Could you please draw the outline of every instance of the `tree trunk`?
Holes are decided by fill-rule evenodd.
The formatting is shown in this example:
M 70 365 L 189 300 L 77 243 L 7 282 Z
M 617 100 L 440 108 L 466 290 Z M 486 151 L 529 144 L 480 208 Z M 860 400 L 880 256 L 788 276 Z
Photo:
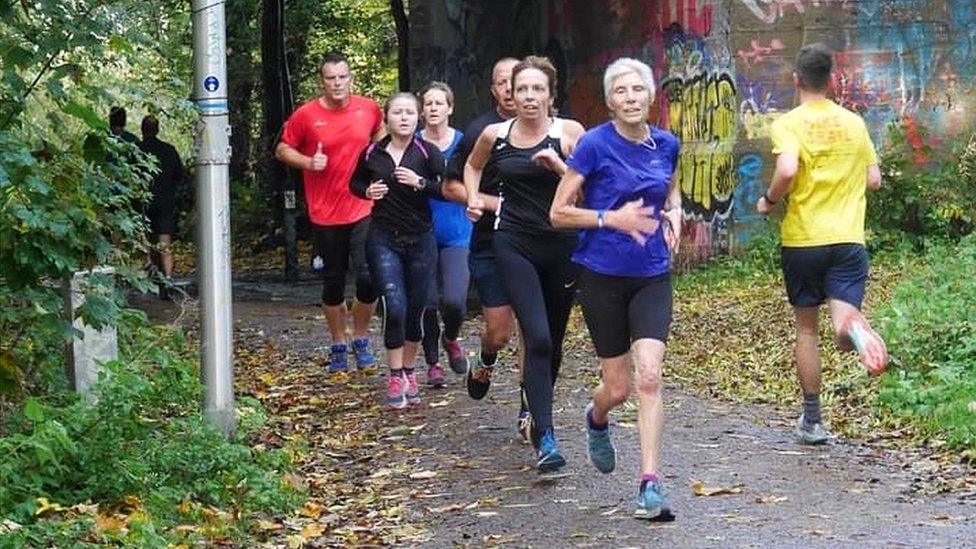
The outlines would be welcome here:
M 257 3 L 253 0 L 229 0 L 227 6 L 227 47 L 229 118 L 233 132 L 231 136 L 232 155 L 229 168 L 229 174 L 232 185 L 247 181 L 250 171 L 250 163 L 253 137 L 251 131 L 254 113 L 252 103 L 252 98 L 255 84 L 256 68 L 252 60 L 253 51 L 258 45 L 254 35 L 252 23 L 256 17 Z
M 409 22 L 403 0 L 391 0 L 390 2 L 392 15 L 394 20 L 396 31 L 398 51 L 398 81 L 400 91 L 411 91 L 411 86 L 409 68 L 410 49 L 409 46 Z
M 268 186 L 275 194 L 276 212 L 280 212 L 285 243 L 285 255 L 284 272 L 286 280 L 295 280 L 298 275 L 297 248 L 295 227 L 296 209 L 296 183 L 288 169 L 274 158 L 273 151 L 279 139 L 283 123 L 293 110 L 293 102 L 284 47 L 284 0 L 262 0 L 261 37 L 261 47 L 264 123 L 262 127 L 261 150 L 261 161 Z

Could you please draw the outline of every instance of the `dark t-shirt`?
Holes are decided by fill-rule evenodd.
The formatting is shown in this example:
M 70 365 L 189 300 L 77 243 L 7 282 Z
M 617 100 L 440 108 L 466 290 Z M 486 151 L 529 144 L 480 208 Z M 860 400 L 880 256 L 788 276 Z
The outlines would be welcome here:
M 151 217 L 156 213 L 171 215 L 175 208 L 175 195 L 177 187 L 183 182 L 185 175 L 183 163 L 176 149 L 170 144 L 153 137 L 139 143 L 140 149 L 155 158 L 160 169 L 153 177 L 150 183 L 150 190 L 152 197 L 148 207 L 148 212 Z
M 463 181 L 463 169 L 474 146 L 484 129 L 489 125 L 507 120 L 499 114 L 496 108 L 482 114 L 470 122 L 464 131 L 464 137 L 457 148 L 447 168 L 445 179 Z M 486 211 L 479 221 L 475 223 L 471 241 L 471 251 L 483 250 L 491 247 L 491 236 L 495 219 L 494 213 Z M 483 193 L 497 196 L 499 187 L 497 170 L 490 158 L 483 169 L 479 190 Z
M 441 178 L 445 164 L 443 155 L 437 146 L 415 137 L 401 159 L 400 166 L 410 169 L 428 181 L 422 191 L 397 182 L 393 174 L 397 166 L 392 157 L 385 149 L 392 139 L 388 135 L 375 144 L 367 146 L 361 154 L 349 187 L 353 195 L 366 200 L 366 189 L 374 180 L 382 180 L 390 189 L 382 199 L 374 201 L 370 226 L 404 234 L 416 234 L 433 230 L 429 198 L 441 198 Z
M 555 151 L 562 158 L 560 138 L 563 121 L 557 118 L 546 137 L 531 147 L 521 148 L 508 141 L 512 123 L 504 124 L 492 148 L 491 159 L 496 166 L 500 187 L 501 204 L 499 212 L 498 230 L 515 232 L 542 237 L 551 237 L 575 239 L 578 231 L 574 229 L 557 229 L 552 226 L 549 212 L 561 176 L 531 160 L 535 154 L 547 148 Z

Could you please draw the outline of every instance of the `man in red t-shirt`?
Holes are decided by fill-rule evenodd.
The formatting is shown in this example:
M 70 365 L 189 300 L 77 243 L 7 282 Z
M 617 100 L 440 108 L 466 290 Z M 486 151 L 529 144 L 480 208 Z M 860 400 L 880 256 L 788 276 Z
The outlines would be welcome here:
M 376 102 L 351 93 L 353 79 L 346 57 L 341 54 L 328 54 L 320 66 L 323 91 L 321 96 L 304 104 L 294 111 L 285 123 L 280 141 L 276 149 L 276 157 L 285 164 L 303 171 L 304 192 L 314 237 L 313 268 L 323 272 L 322 300 L 327 323 L 331 336 L 330 373 L 347 370 L 345 278 L 351 259 L 356 278 L 356 297 L 353 307 L 353 332 L 352 347 L 359 369 L 375 365 L 367 334 L 369 321 L 375 309 L 378 293 L 371 280 L 365 258 L 365 242 L 373 201 L 360 199 L 350 192 L 349 184 L 362 149 L 383 135 L 383 115 Z

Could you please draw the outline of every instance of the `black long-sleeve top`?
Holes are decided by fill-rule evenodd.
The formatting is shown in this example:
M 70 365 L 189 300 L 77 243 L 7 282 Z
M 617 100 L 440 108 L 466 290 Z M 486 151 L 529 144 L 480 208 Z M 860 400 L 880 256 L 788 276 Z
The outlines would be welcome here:
M 375 201 L 372 213 L 371 225 L 400 234 L 416 234 L 433 230 L 428 199 L 433 197 L 442 198 L 441 183 L 445 162 L 442 152 L 433 144 L 415 137 L 405 151 L 399 165 L 412 170 L 425 180 L 424 188 L 418 189 L 397 182 L 393 172 L 397 165 L 385 147 L 392 141 L 390 135 L 369 146 L 361 153 L 354 175 L 350 182 L 350 191 L 359 198 L 367 198 L 366 189 L 373 181 L 380 180 L 388 186 L 388 193 L 381 199 Z

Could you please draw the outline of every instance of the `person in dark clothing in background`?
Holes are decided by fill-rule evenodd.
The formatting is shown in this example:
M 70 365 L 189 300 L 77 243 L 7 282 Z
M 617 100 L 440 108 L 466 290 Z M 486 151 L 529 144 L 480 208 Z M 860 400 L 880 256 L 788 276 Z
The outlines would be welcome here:
M 177 187 L 183 182 L 185 175 L 183 163 L 177 151 L 173 145 L 158 139 L 159 123 L 155 116 L 150 115 L 143 118 L 141 128 L 143 138 L 139 145 L 141 150 L 156 160 L 159 170 L 154 174 L 150 183 L 151 198 L 146 210 L 149 219 L 151 232 L 157 239 L 156 246 L 150 251 L 150 261 L 168 280 L 173 276 L 172 238 L 177 230 L 175 199 Z M 163 299 L 167 297 L 165 287 L 161 285 L 160 294 Z M 124 124 L 124 110 L 122 115 Z
M 109 120 L 110 134 L 115 137 L 129 143 L 136 144 L 140 141 L 134 134 L 125 130 L 127 119 L 127 114 L 125 108 L 117 106 L 110 108 Z

